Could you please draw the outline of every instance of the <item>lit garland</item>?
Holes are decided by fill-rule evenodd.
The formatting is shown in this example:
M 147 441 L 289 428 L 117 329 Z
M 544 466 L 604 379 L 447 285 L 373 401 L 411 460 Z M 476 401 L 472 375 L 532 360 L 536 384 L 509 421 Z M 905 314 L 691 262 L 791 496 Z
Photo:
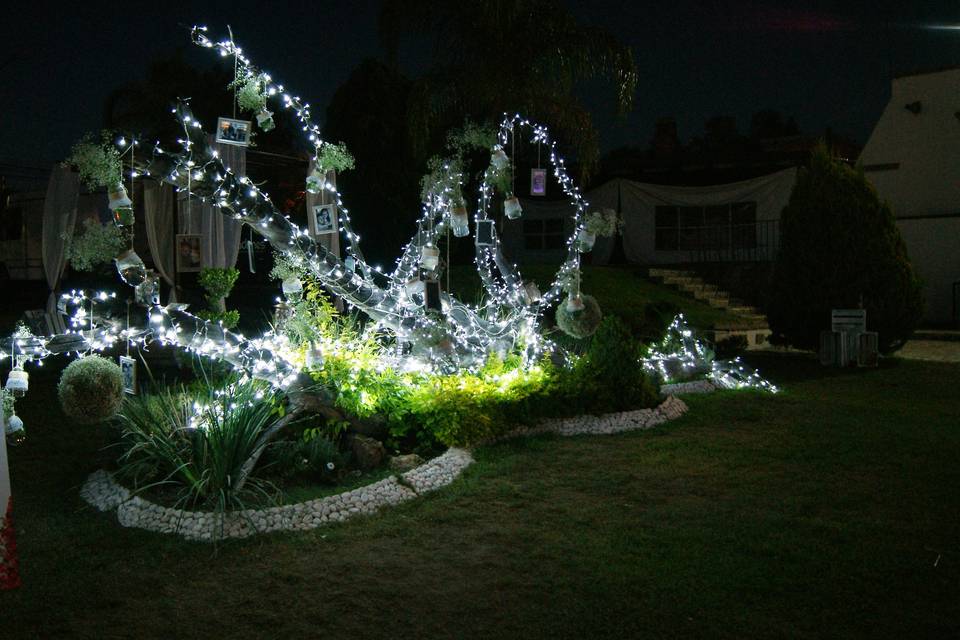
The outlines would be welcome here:
M 504 117 L 479 192 L 475 214 L 475 263 L 487 297 L 481 305 L 467 305 L 446 292 L 439 292 L 439 308 L 430 308 L 424 275 L 437 284 L 439 239 L 451 229 L 459 238 L 469 233 L 462 193 L 464 177 L 456 163 L 443 165 L 444 172 L 428 189 L 415 235 L 405 247 L 392 274 L 366 262 L 340 193 L 324 178 L 319 187 L 331 193 L 337 204 L 339 231 L 345 237 L 347 258 L 341 261 L 275 208 L 268 195 L 244 175 L 239 177 L 225 166 L 185 102 L 173 110 L 183 129 L 179 152 L 167 151 L 155 144 L 150 159 L 132 157 L 137 140 L 117 142 L 124 153 L 131 151 L 131 178 L 145 176 L 166 182 L 254 229 L 295 267 L 315 278 L 330 292 L 371 317 L 366 336 L 390 334 L 397 348 L 383 345 L 381 363 L 401 370 L 445 373 L 479 369 L 491 353 L 503 356 L 519 350 L 528 366 L 555 348 L 540 332 L 541 317 L 566 294 L 573 302 L 580 299 L 580 235 L 584 230 L 588 204 L 575 185 L 546 128 L 516 115 Z M 251 339 L 189 314 L 181 304 L 157 305 L 157 282 L 134 253 L 131 258 L 117 257 L 117 266 L 125 282 L 134 287 L 137 304 L 148 309 L 145 325 L 132 327 L 109 314 L 97 315 L 97 305 L 116 299 L 116 294 L 73 292 L 63 295 L 61 308 L 69 317 L 71 327 L 65 335 L 44 338 L 22 336 L 11 343 L 16 366 L 57 353 L 102 351 L 122 340 L 145 347 L 155 341 L 228 362 L 237 369 L 281 387 L 287 386 L 305 365 L 303 354 L 283 336 L 271 331 Z M 495 179 L 511 162 L 503 148 L 514 143 L 518 132 L 529 132 L 530 143 L 547 146 L 553 174 L 572 205 L 573 230 L 567 241 L 567 255 L 547 291 L 542 294 L 503 255 L 491 215 Z M 191 38 L 198 45 L 236 59 L 238 81 L 255 79 L 266 96 L 294 114 L 318 158 L 325 143 L 311 117 L 310 106 L 252 65 L 232 39 L 215 43 L 207 37 L 205 27 L 194 27 Z M 703 360 L 700 344 L 694 340 L 675 353 L 655 350 L 644 363 L 669 381 L 671 365 L 695 369 Z M 737 367 L 724 367 L 712 362 L 709 376 L 723 386 L 773 386 Z M 321 353 L 348 353 L 354 345 L 325 339 L 312 348 Z M 507 193 L 507 217 L 520 216 L 519 204 Z

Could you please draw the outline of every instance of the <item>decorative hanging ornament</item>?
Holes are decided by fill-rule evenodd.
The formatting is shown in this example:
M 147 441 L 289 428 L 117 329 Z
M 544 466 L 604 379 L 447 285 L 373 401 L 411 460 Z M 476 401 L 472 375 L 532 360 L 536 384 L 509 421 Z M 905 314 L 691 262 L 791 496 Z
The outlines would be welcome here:
M 425 291 L 425 282 L 417 275 L 412 277 L 405 283 L 404 288 L 407 297 L 412 301 L 416 295 L 424 296 Z
M 497 171 L 501 171 L 507 167 L 510 161 L 508 157 L 500 145 L 495 145 L 491 153 L 491 163 Z
M 477 226 L 475 242 L 476 246 L 483 247 L 493 246 L 495 243 L 495 236 L 494 221 L 487 219 L 477 221 Z
M 115 259 L 117 269 L 125 283 L 131 286 L 136 287 L 143 283 L 147 277 L 146 269 L 143 261 L 133 249 L 128 249 Z
M 114 222 L 117 226 L 124 227 L 129 227 L 134 225 L 135 221 L 135 215 L 132 207 L 127 206 L 118 208 L 113 211 Z
M 516 196 L 512 195 L 504 200 L 504 212 L 507 218 L 513 220 L 519 218 L 522 214 L 522 208 L 518 199 Z
M 580 253 L 587 253 L 591 251 L 594 245 L 596 238 L 595 234 L 584 229 L 581 229 L 578 234 L 577 239 L 577 248 Z
M 320 367 L 323 365 L 324 361 L 323 353 L 319 345 L 314 342 L 310 342 L 310 343 L 305 356 L 306 365 L 308 369 L 315 369 Z
M 602 319 L 602 313 L 596 300 L 591 295 L 570 295 L 563 304 L 559 305 L 556 311 L 556 319 L 558 327 L 566 334 L 578 339 L 582 339 L 591 336 L 597 329 Z
M 318 194 L 323 188 L 325 181 L 325 175 L 317 169 L 314 169 L 306 180 L 306 191 L 312 194 Z
M 159 304 L 159 280 L 155 271 L 148 269 L 144 281 L 140 284 L 135 286 L 135 298 L 137 303 L 144 306 L 153 306 Z
M 4 432 L 9 442 L 12 446 L 16 446 L 22 443 L 25 439 L 25 432 L 22 420 L 17 415 L 13 414 L 6 418 L 6 423 L 4 427 Z
M 289 300 L 292 296 L 299 295 L 302 291 L 302 284 L 298 277 L 292 276 L 282 281 L 282 290 L 285 297 Z
M 272 117 L 273 113 L 263 107 L 256 116 L 256 120 L 258 125 L 262 131 L 267 132 L 274 129 L 275 125 Z
M 536 283 L 532 281 L 530 281 L 523 284 L 523 292 L 524 300 L 527 305 L 531 305 L 540 301 L 541 297 L 541 293 Z
M 5 385 L 6 391 L 10 393 L 16 398 L 22 397 L 27 393 L 29 386 L 29 374 L 23 370 L 18 368 L 12 370 L 9 374 Z
M 581 311 L 585 308 L 582 297 L 578 295 L 576 296 L 572 296 L 567 298 L 565 305 L 567 311 L 573 313 Z
M 431 271 L 435 270 L 438 267 L 439 263 L 440 252 L 438 247 L 426 246 L 421 249 L 420 266 L 424 269 Z
M 123 184 L 119 182 L 108 190 L 109 206 L 112 212 L 118 209 L 131 206 L 132 202 L 128 196 L 125 188 Z
M 450 213 L 452 230 L 455 237 L 466 237 L 469 233 L 469 220 L 467 210 L 463 203 L 459 203 L 452 208 Z

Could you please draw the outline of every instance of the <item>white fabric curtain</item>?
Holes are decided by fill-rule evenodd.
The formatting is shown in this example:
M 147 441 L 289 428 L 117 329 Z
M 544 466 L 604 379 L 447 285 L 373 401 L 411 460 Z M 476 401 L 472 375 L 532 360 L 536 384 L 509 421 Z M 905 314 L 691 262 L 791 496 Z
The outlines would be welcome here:
M 202 234 L 203 267 L 228 268 L 236 265 L 242 233 L 242 223 L 222 214 L 211 205 L 203 204 L 197 198 L 187 202 L 187 195 L 185 191 L 178 193 L 178 234 Z M 230 169 L 237 177 L 246 175 L 246 147 L 216 143 L 211 140 L 211 144 L 216 148 L 226 168 Z
M 71 237 L 74 231 L 79 193 L 79 176 L 66 167 L 55 165 L 52 169 L 44 202 L 42 241 L 42 258 L 45 277 L 51 292 L 47 302 L 47 311 L 53 313 L 56 308 L 56 292 L 66 265 L 66 238 Z
M 6 417 L 0 405 L 0 531 L 5 524 L 5 516 L 9 502 L 11 492 L 6 443 L 6 438 L 4 434 L 4 430 L 6 425 Z
M 171 301 L 175 300 L 175 279 L 174 275 L 176 270 L 174 249 L 175 237 L 174 214 L 174 192 L 172 186 L 151 181 L 143 183 L 143 191 L 145 227 L 149 247 L 155 268 L 163 279 L 171 288 Z
M 655 247 L 655 210 L 657 206 L 699 207 L 730 204 L 741 202 L 756 202 L 756 221 L 778 220 L 782 209 L 786 206 L 796 180 L 796 167 L 757 178 L 728 184 L 698 187 L 685 187 L 656 185 L 619 179 L 621 212 L 624 222 L 624 248 L 628 261 L 641 263 L 681 261 L 683 252 L 677 251 L 676 256 L 666 255 L 672 252 L 657 251 Z

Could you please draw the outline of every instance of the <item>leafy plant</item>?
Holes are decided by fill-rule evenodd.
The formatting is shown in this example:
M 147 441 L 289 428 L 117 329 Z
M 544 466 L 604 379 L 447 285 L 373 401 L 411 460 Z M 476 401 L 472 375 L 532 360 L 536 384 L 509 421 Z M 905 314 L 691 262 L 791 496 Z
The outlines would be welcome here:
M 589 233 L 593 233 L 597 236 L 613 236 L 619 232 L 622 223 L 616 211 L 609 209 L 604 209 L 606 210 L 593 212 L 587 216 L 584 227 Z
M 234 83 L 237 87 L 237 102 L 241 109 L 251 112 L 257 112 L 266 107 L 266 103 L 267 97 L 265 91 L 266 82 L 261 74 L 253 74 L 239 80 Z
M 93 218 L 84 219 L 82 231 L 67 239 L 66 255 L 68 261 L 73 269 L 79 271 L 92 271 L 105 264 L 109 263 L 127 247 L 127 242 L 120 228 L 112 224 L 103 225 Z
M 95 424 L 113 417 L 119 408 L 123 399 L 123 382 L 120 368 L 116 363 L 96 355 L 73 360 L 64 370 L 58 385 L 58 397 L 65 414 L 80 424 Z
M 253 496 L 268 498 L 273 487 L 261 479 L 249 477 L 239 491 L 234 488 L 238 478 L 242 477 L 241 470 L 259 446 L 260 437 L 278 418 L 276 405 L 268 387 L 257 381 L 232 382 L 222 389 L 167 388 L 151 395 L 127 398 L 119 415 L 122 453 L 118 461 L 120 472 L 141 489 L 157 483 L 170 484 L 176 488 L 178 506 L 213 506 L 219 511 L 244 507 L 246 498 Z
M 573 377 L 576 382 L 575 394 L 587 409 L 609 411 L 651 406 L 658 400 L 658 389 L 645 372 L 641 360 L 641 345 L 631 336 L 629 328 L 617 317 L 609 316 L 601 322 L 584 357 L 579 360 L 574 369 Z
M 774 340 L 806 349 L 818 349 L 820 331 L 830 328 L 831 310 L 839 308 L 865 308 L 868 330 L 878 331 L 880 351 L 886 353 L 896 350 L 908 339 L 921 316 L 923 308 L 921 289 L 889 205 L 881 201 L 861 170 L 852 168 L 833 156 L 822 142 L 812 153 L 809 167 L 801 170 L 789 203 L 781 215 L 781 244 L 772 282 L 768 316 Z
M 100 133 L 100 138 L 98 142 L 93 133 L 87 133 L 73 146 L 66 162 L 78 168 L 81 181 L 90 189 L 112 186 L 120 180 L 122 171 L 120 155 L 113 142 L 113 133 L 105 130 Z
M 198 282 L 206 291 L 206 297 L 210 309 L 206 311 L 201 311 L 199 316 L 207 320 L 221 322 L 225 328 L 234 328 L 239 321 L 239 312 L 235 310 L 227 311 L 225 307 L 225 299 L 231 292 L 239 276 L 239 271 L 235 268 L 217 268 L 210 267 L 200 270 Z
M 335 144 L 324 141 L 316 155 L 316 166 L 321 172 L 325 172 L 333 170 L 340 172 L 355 168 L 355 159 L 343 143 Z

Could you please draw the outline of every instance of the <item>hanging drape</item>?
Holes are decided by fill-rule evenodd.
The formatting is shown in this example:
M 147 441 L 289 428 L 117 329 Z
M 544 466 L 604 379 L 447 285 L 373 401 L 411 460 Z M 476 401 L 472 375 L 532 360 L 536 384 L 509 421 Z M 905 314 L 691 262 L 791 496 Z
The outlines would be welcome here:
M 235 266 L 239 251 L 243 224 L 222 214 L 211 205 L 202 203 L 197 199 L 191 199 L 188 203 L 186 191 L 178 193 L 178 234 L 198 234 L 202 236 L 203 267 L 229 268 Z M 217 150 L 226 167 L 238 176 L 246 176 L 246 147 L 216 143 L 211 140 L 211 146 Z
M 171 301 L 176 299 L 175 292 L 175 256 L 174 249 L 175 237 L 174 214 L 174 192 L 170 185 L 150 181 L 143 184 L 144 215 L 147 240 L 155 268 L 164 281 L 171 287 Z
M 52 169 L 44 202 L 42 240 L 42 258 L 45 277 L 51 292 L 47 302 L 47 312 L 54 313 L 56 306 L 56 292 L 67 263 L 66 256 L 67 239 L 73 235 L 76 219 L 76 211 L 79 194 L 79 176 L 66 167 L 55 165 Z

